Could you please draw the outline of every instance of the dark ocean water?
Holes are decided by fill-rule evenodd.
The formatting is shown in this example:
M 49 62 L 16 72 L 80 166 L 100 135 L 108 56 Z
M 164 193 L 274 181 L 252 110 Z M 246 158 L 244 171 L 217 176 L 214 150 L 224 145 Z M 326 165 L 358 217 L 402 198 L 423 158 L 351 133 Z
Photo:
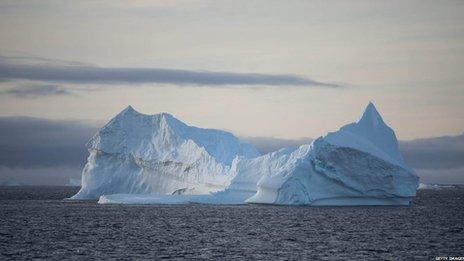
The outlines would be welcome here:
M 119 259 L 202 259 L 327 260 L 435 260 L 435 257 L 464 256 L 464 189 L 428 190 L 419 191 L 411 207 L 296 207 L 255 205 L 229 206 L 202 205 L 198 204 L 163 206 L 99 205 L 93 202 L 72 202 L 60 200 L 74 194 L 79 188 L 59 187 L 0 187 L 0 260 L 15 259 Z

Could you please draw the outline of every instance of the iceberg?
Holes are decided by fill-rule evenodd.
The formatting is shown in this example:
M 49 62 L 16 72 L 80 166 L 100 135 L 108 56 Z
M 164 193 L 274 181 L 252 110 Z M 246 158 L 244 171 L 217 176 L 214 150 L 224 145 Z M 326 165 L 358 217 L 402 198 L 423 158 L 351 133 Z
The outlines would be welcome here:
M 230 133 L 216 130 L 202 129 L 186 125 L 169 114 L 143 115 L 129 107 L 114 118 L 93 137 L 87 145 L 90 153 L 87 164 L 83 171 L 82 188 L 73 199 L 98 199 L 100 204 L 183 204 L 194 203 L 217 204 L 243 204 L 247 203 L 293 205 L 330 206 L 363 205 L 408 205 L 416 194 L 419 179 L 411 168 L 406 165 L 398 148 L 398 142 L 394 132 L 384 121 L 373 104 L 369 103 L 359 120 L 297 148 L 285 148 L 261 156 L 251 145 L 242 142 Z
M 344 126 L 337 131 L 318 138 L 309 145 L 303 145 L 293 151 L 289 152 L 288 156 L 280 158 L 281 162 L 277 167 L 261 177 L 257 184 L 257 193 L 245 201 L 249 203 L 296 205 L 331 206 L 352 205 L 408 205 L 416 193 L 418 186 L 418 176 L 405 164 L 398 147 L 398 142 L 392 129 L 386 125 L 373 104 L 369 103 L 362 116 L 358 121 Z
M 453 185 L 437 184 L 433 184 L 419 183 L 418 190 L 440 190 L 445 189 L 460 188 L 460 186 L 458 185 Z
M 129 106 L 117 115 L 93 136 L 87 144 L 89 155 L 82 174 L 82 186 L 80 191 L 70 199 L 98 199 L 102 195 L 125 194 L 150 194 L 154 195 L 173 194 L 205 194 L 222 190 L 228 186 L 232 178 L 230 169 L 235 157 L 252 158 L 258 156 L 258 151 L 252 146 L 241 141 L 230 133 L 221 130 L 205 129 L 189 126 L 167 113 L 151 115 L 141 114 Z

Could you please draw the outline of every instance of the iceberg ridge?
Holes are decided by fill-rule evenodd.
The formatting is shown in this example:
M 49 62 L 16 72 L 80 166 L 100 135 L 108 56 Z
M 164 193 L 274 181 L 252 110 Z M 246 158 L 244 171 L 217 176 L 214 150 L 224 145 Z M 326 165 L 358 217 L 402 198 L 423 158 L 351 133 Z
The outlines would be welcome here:
M 129 106 L 111 120 L 91 138 L 87 145 L 89 156 L 82 174 L 82 189 L 71 199 L 97 199 L 104 194 L 170 194 L 180 189 L 185 189 L 188 193 L 195 194 L 207 193 L 220 190 L 226 187 L 231 179 L 229 170 L 234 158 L 240 156 L 247 158 L 255 157 L 259 155 L 256 149 L 250 145 L 242 142 L 233 135 L 227 132 L 213 129 L 204 129 L 188 126 L 171 115 L 166 113 L 151 115 L 146 115 L 139 113 Z

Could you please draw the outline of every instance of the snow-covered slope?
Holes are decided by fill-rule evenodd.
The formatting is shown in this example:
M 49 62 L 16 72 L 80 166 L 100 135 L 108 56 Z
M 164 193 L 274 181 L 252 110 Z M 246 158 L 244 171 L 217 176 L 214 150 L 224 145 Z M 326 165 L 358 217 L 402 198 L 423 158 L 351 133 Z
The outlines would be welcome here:
M 186 125 L 169 114 L 165 113 L 153 115 L 145 115 L 137 112 L 129 106 L 115 117 L 107 124 L 88 142 L 87 147 L 90 154 L 82 175 L 82 188 L 72 199 L 96 199 L 102 195 L 123 193 L 132 194 L 167 194 L 176 193 L 180 191 L 192 194 L 208 193 L 224 189 L 230 183 L 230 167 L 235 157 L 253 158 L 260 154 L 250 145 L 242 142 L 230 133 L 218 130 L 198 128 Z
M 335 146 L 352 148 L 369 153 L 386 161 L 404 168 L 407 168 L 402 156 L 398 148 L 398 142 L 394 131 L 388 126 L 384 122 L 382 118 L 372 102 L 370 102 L 361 117 L 357 122 L 348 124 L 344 126 L 337 131 L 328 133 L 324 138 L 324 140 Z
M 415 194 L 418 186 L 418 177 L 406 166 L 398 149 L 397 141 L 393 130 L 386 125 L 372 103 L 370 103 L 358 122 L 346 125 L 338 131 L 317 139 L 309 146 L 305 144 L 285 157 L 280 158 L 279 167 L 270 171 L 258 181 L 256 194 L 246 201 L 250 203 L 290 204 L 331 205 L 407 205 Z
M 209 203 L 224 204 L 242 204 L 257 192 L 257 183 L 262 176 L 271 175 L 277 169 L 281 168 L 283 163 L 289 158 L 290 154 L 294 149 L 290 148 L 284 148 L 282 149 L 265 155 L 250 159 L 243 157 L 238 157 L 233 161 L 230 175 L 233 176 L 229 186 L 223 190 L 212 194 L 213 198 L 208 199 Z

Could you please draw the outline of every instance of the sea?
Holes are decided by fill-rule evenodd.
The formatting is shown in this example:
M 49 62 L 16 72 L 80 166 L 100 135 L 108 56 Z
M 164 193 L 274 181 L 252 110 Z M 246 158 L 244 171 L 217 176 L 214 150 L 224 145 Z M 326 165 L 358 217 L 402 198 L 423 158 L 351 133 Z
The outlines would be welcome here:
M 257 205 L 208 205 L 200 204 L 178 205 L 100 205 L 93 201 L 63 201 L 77 192 L 79 187 L 26 187 L 0 187 L 0 260 L 104 260 L 108 259 L 125 260 L 160 260 L 164 259 L 181 260 L 189 259 L 198 260 L 464 260 L 464 188 L 460 187 L 419 191 L 411 206 L 322 207 Z

